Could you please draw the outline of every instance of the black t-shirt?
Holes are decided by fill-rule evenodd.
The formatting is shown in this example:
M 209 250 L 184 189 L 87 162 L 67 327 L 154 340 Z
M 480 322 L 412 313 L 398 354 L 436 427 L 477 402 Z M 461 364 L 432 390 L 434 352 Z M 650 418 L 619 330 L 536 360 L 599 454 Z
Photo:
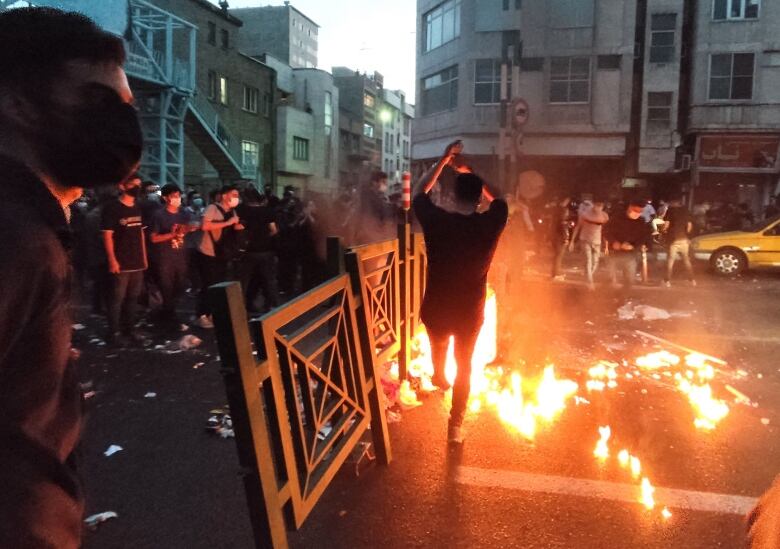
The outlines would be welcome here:
M 155 212 L 152 217 L 150 233 L 161 235 L 169 234 L 173 231 L 174 225 L 190 225 L 192 218 L 191 214 L 181 207 L 176 213 L 169 212 L 167 208 L 162 208 Z M 156 257 L 184 257 L 186 250 L 182 239 L 177 248 L 173 245 L 175 241 L 171 240 L 153 244 Z
M 427 285 L 421 311 L 421 319 L 430 328 L 441 330 L 477 329 L 482 321 L 488 271 L 500 236 L 507 222 L 508 208 L 505 200 L 495 199 L 486 212 L 467 215 L 449 212 L 435 205 L 427 194 L 421 193 L 414 198 L 414 211 L 423 229 L 428 257 Z
M 248 237 L 248 244 L 247 251 L 251 253 L 256 253 L 269 252 L 273 251 L 273 243 L 269 225 L 276 222 L 276 217 L 272 208 L 260 205 L 242 204 L 237 211 L 242 224 L 244 225 L 246 233 Z
M 679 206 L 669 208 L 665 218 L 669 225 L 667 233 L 669 242 L 688 239 L 688 225 L 692 220 L 691 215 L 687 208 Z
M 113 231 L 114 251 L 122 272 L 145 270 L 147 266 L 142 217 L 140 208 L 136 205 L 129 207 L 119 201 L 106 203 L 103 209 L 101 223 L 101 230 L 106 231 Z
M 652 230 L 650 225 L 644 221 L 641 217 L 637 219 L 631 219 L 624 213 L 614 216 L 605 226 L 605 238 L 610 244 L 610 253 L 620 254 L 621 253 L 637 253 L 644 244 L 649 248 L 652 243 Z M 627 243 L 631 244 L 635 250 L 628 251 L 618 250 L 613 250 L 611 246 L 611 242 Z

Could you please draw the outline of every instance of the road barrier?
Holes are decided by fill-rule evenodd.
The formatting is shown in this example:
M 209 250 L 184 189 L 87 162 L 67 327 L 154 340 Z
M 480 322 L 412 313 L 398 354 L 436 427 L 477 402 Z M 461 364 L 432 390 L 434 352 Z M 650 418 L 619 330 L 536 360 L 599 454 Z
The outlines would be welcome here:
M 233 281 L 211 287 L 210 291 L 216 335 L 253 530 L 257 548 L 287 548 L 287 531 L 300 528 L 334 477 L 366 433 L 370 431 L 377 460 L 385 466 L 392 460 L 381 379 L 386 362 L 398 360 L 400 379 L 406 378 L 410 355 L 410 344 L 419 323 L 419 311 L 424 289 L 427 260 L 422 234 L 412 233 L 408 224 L 399 226 L 398 239 L 343 249 L 337 239 L 328 239 L 328 265 L 333 278 L 253 322 L 248 321 L 241 285 Z

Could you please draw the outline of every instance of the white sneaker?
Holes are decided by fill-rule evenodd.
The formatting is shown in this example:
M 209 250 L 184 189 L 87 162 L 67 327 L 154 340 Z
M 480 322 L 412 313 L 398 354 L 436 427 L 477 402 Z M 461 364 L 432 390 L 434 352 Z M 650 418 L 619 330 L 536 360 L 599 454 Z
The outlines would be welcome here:
M 565 276 L 563 275 L 557 275 L 552 278 L 553 281 L 557 282 L 561 282 L 565 281 Z
M 201 315 L 197 321 L 198 326 L 205 329 L 210 329 L 215 328 L 212 319 L 207 315 Z
M 181 332 L 185 332 L 190 329 L 188 325 L 184 323 L 180 323 L 179 328 L 179 329 Z
M 664 287 L 669 288 L 671 288 L 671 282 L 669 281 L 664 281 L 663 283 Z
M 697 285 L 697 284 L 696 280 L 691 280 L 690 283 L 692 287 L 696 287 Z

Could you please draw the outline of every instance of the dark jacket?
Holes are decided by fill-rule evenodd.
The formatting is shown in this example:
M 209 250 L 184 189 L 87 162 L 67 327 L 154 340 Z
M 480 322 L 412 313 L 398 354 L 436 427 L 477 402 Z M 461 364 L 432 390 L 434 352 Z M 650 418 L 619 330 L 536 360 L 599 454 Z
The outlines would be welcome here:
M 69 231 L 62 208 L 42 182 L 22 165 L 8 158 L 0 157 L 0 188 L 5 199 L 0 204 L 0 548 L 69 548 L 79 546 L 83 506 L 80 485 L 69 462 L 79 438 L 81 419 L 81 398 L 74 366 L 70 358 L 71 337 Z

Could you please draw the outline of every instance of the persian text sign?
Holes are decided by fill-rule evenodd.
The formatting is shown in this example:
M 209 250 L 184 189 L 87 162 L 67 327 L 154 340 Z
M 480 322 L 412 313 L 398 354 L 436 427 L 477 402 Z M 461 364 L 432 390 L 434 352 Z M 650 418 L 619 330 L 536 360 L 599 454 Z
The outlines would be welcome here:
M 780 136 L 774 135 L 740 135 L 734 136 L 724 135 L 712 136 L 702 135 L 699 141 L 699 152 L 698 161 L 700 169 L 712 168 L 743 169 L 774 171 L 777 167 L 778 150 L 780 146 Z

